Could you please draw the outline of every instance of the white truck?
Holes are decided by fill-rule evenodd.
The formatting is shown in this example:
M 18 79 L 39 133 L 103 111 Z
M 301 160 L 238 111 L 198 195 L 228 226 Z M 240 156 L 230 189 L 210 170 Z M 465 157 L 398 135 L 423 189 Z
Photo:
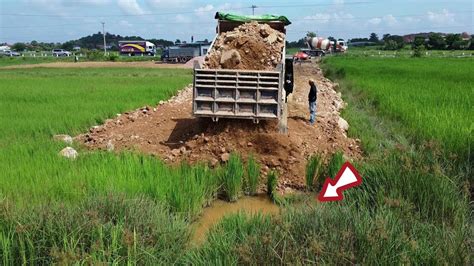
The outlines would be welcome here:
M 156 48 L 155 44 L 151 43 L 152 42 L 137 40 L 139 41 L 119 41 L 119 50 L 121 55 L 136 56 L 142 56 L 146 55 L 151 56 L 155 56 L 156 54 Z
M 348 48 L 344 40 L 339 40 L 335 42 L 330 40 L 326 38 L 318 37 L 307 37 L 306 40 L 309 50 L 305 48 L 304 52 L 311 56 L 323 56 L 329 53 L 335 52 L 336 53 L 342 53 L 346 52 Z

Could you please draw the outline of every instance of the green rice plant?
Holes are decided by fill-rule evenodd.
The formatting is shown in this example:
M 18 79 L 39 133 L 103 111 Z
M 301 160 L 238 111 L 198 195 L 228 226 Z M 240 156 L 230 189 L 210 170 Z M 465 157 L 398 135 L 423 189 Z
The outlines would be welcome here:
M 276 189 L 278 183 L 278 179 L 277 172 L 273 170 L 272 170 L 268 173 L 267 178 L 267 193 L 270 198 L 274 201 L 278 201 L 277 200 L 278 195 Z
M 322 167 L 322 160 L 320 156 L 315 154 L 310 157 L 306 165 L 306 187 L 308 191 L 311 191 L 316 188 L 319 188 L 320 185 L 322 185 L 321 175 Z M 317 183 L 315 185 L 315 179 Z
M 15 214 L 0 221 L 2 257 L 4 265 L 16 265 L 25 263 L 42 264 L 81 264 L 112 263 L 120 261 L 125 263 L 140 264 L 172 263 L 183 254 L 186 243 L 191 236 L 184 219 L 172 214 L 162 205 L 148 198 L 142 197 L 131 199 L 111 194 L 105 197 L 93 197 L 74 205 L 65 205 L 57 203 L 38 206 L 27 211 L 12 210 Z
M 244 169 L 241 160 L 240 156 L 232 152 L 223 172 L 222 181 L 224 191 L 228 201 L 232 202 L 236 201 L 239 197 L 243 187 L 243 181 Z
M 257 190 L 259 182 L 260 170 L 260 166 L 256 160 L 253 154 L 252 154 L 248 157 L 247 166 L 247 171 L 246 175 L 247 179 L 247 193 L 250 195 L 255 195 L 257 192 Z
M 331 178 L 334 178 L 337 174 L 341 168 L 345 161 L 344 158 L 343 152 L 341 151 L 337 151 L 337 152 L 333 154 L 331 158 L 327 167 L 326 177 L 327 176 Z

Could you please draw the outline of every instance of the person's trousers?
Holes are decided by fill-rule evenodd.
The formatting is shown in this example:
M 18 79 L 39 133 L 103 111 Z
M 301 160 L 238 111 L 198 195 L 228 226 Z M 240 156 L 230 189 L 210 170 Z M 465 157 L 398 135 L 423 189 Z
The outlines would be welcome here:
M 311 125 L 313 125 L 315 121 L 316 111 L 316 101 L 312 102 L 309 102 L 310 119 L 309 122 L 310 120 Z

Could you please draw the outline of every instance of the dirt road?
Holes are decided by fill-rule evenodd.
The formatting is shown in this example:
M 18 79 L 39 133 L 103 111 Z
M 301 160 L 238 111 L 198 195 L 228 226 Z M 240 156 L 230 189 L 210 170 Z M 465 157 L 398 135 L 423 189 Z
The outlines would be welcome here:
M 136 150 L 155 155 L 172 164 L 185 160 L 191 163 L 206 161 L 213 166 L 227 160 L 229 153 L 234 152 L 240 153 L 245 159 L 250 153 L 255 154 L 262 165 L 262 179 L 270 169 L 276 169 L 280 175 L 278 187 L 280 191 L 304 188 L 305 165 L 307 157 L 315 153 L 321 154 L 326 157 L 341 149 L 348 158 L 356 159 L 362 157 L 358 141 L 346 137 L 345 132 L 338 126 L 340 109 L 344 107 L 340 94 L 334 90 L 334 84 L 322 76 L 320 69 L 313 62 L 295 66 L 295 85 L 294 94 L 289 97 L 288 135 L 279 135 L 276 122 L 262 122 L 258 124 L 245 120 L 221 120 L 215 124 L 211 120 L 193 118 L 191 113 L 192 97 L 192 87 L 187 87 L 175 97 L 154 107 L 147 107 L 125 113 L 113 119 L 107 120 L 105 124 L 91 129 L 88 133 L 79 136 L 75 138 L 91 149 Z M 307 96 L 309 87 L 308 82 L 309 77 L 315 79 L 318 87 L 317 114 L 317 123 L 313 126 L 309 126 Z
M 100 68 L 104 67 L 111 68 L 131 68 L 129 67 L 136 68 L 192 68 L 192 64 L 190 67 L 183 64 L 168 64 L 158 63 L 153 61 L 131 62 L 102 62 L 76 62 L 78 63 L 70 62 L 57 62 L 47 63 L 33 64 L 17 65 L 1 67 L 0 69 L 12 69 L 35 68 Z

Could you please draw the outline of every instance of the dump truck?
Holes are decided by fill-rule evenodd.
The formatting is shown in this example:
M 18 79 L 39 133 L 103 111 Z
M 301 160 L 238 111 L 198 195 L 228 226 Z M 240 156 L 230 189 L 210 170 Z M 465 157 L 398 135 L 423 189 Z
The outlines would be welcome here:
M 185 63 L 193 58 L 201 56 L 206 55 L 209 49 L 210 45 L 208 42 L 197 42 L 193 43 L 187 43 L 168 47 L 163 50 L 161 57 L 162 62 L 173 63 Z
M 216 68 L 201 67 L 196 61 L 194 65 L 193 102 L 193 116 L 198 117 L 207 117 L 216 122 L 220 119 L 252 119 L 256 124 L 261 120 L 280 120 L 280 132 L 286 132 L 286 96 L 293 91 L 293 58 L 285 59 L 285 39 L 283 38 L 282 50 L 278 59 L 270 54 L 265 56 L 277 66 L 269 70 L 243 69 L 227 69 L 222 67 Z M 261 24 L 266 24 L 285 37 L 286 31 L 285 27 L 291 23 L 286 17 L 269 15 L 261 16 L 242 16 L 217 12 L 215 17 L 217 21 L 216 37 L 212 43 L 209 52 L 216 50 L 222 50 L 222 46 L 215 50 L 216 41 L 219 36 L 233 31 L 241 25 L 255 21 Z M 246 53 L 255 52 L 248 49 Z

